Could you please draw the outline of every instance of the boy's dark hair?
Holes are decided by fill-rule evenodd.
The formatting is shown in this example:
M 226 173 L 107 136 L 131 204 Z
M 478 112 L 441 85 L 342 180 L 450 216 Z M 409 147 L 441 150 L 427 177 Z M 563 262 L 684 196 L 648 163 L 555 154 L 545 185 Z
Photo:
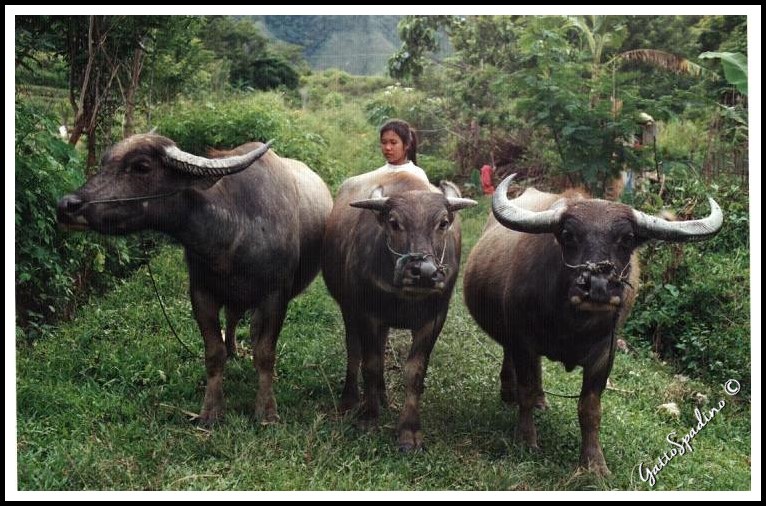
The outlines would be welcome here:
M 389 119 L 380 129 L 380 138 L 386 131 L 393 131 L 399 136 L 405 146 L 407 146 L 406 151 L 408 159 L 414 164 L 417 164 L 416 156 L 417 150 L 417 137 L 416 132 L 406 121 L 398 119 Z

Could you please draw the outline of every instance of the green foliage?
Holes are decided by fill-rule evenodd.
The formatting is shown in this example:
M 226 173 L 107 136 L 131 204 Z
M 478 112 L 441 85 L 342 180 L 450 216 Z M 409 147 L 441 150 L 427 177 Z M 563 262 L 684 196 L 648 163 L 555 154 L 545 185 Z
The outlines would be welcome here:
M 307 106 L 312 110 L 319 110 L 326 107 L 335 107 L 345 102 L 344 97 L 353 98 L 366 97 L 394 83 L 390 78 L 379 76 L 353 76 L 341 70 L 329 69 L 303 78 L 302 86 L 305 90 Z M 330 94 L 332 98 L 325 98 Z
M 701 145 L 700 140 L 706 137 L 706 132 L 692 121 L 677 119 L 673 119 L 667 123 L 659 122 L 657 124 L 658 133 L 657 142 L 660 159 L 666 163 L 670 161 L 689 161 L 698 166 L 704 154 L 704 145 Z
M 690 58 L 698 54 L 700 46 L 697 37 L 690 34 L 694 29 L 695 25 L 704 16 L 695 16 L 642 15 L 638 16 L 623 16 L 623 21 L 627 28 L 627 36 L 617 52 L 622 52 L 639 49 L 650 48 L 670 52 Z
M 430 96 L 423 92 L 410 87 L 403 87 L 397 82 L 378 93 L 365 105 L 368 121 L 378 129 L 387 119 L 396 118 L 405 119 L 418 133 L 418 153 L 437 154 L 442 152 L 448 133 L 444 123 L 445 109 L 444 99 Z
M 214 51 L 218 58 L 228 62 L 230 82 L 234 88 L 242 90 L 251 89 L 269 90 L 282 86 L 288 89 L 297 88 L 299 81 L 298 72 L 291 62 L 272 52 L 268 39 L 262 35 L 251 19 L 236 19 L 226 16 L 216 16 L 211 18 L 205 29 L 201 34 L 206 46 Z
M 619 114 L 615 114 L 612 102 L 607 98 L 610 87 L 611 76 L 591 74 L 592 63 L 571 57 L 571 51 L 561 31 L 551 30 L 548 26 L 531 24 L 520 41 L 520 49 L 524 59 L 536 63 L 517 72 L 514 84 L 518 98 L 516 104 L 517 110 L 533 127 L 549 130 L 560 158 L 557 171 L 582 178 L 596 194 L 603 194 L 603 184 L 623 167 L 636 167 L 640 159 L 630 146 L 625 146 L 625 140 L 631 138 L 635 129 L 636 103 L 623 91 L 623 105 Z M 590 73 L 590 79 L 582 79 Z
M 402 49 L 393 55 L 388 61 L 389 73 L 393 78 L 412 78 L 417 79 L 423 71 L 427 54 L 434 52 L 438 49 L 437 29 L 452 18 L 440 16 L 408 16 L 398 23 L 399 38 L 403 41 Z
M 221 93 L 229 88 L 230 61 L 217 59 L 215 53 L 207 48 L 197 34 L 201 29 L 201 20 L 189 20 L 184 17 L 174 17 L 175 23 L 166 31 L 158 33 L 153 45 L 153 51 L 149 54 L 141 94 L 142 100 L 149 109 L 156 103 L 168 103 L 180 96 L 202 99 L 213 93 Z
M 107 238 L 85 234 L 70 234 L 56 227 L 56 205 L 59 198 L 83 183 L 83 160 L 73 148 L 58 137 L 58 122 L 51 114 L 18 100 L 15 109 L 16 134 L 15 151 L 15 222 L 16 240 L 15 245 L 17 320 L 28 340 L 34 340 L 46 329 L 48 322 L 68 316 L 87 293 L 94 288 L 103 288 L 110 285 L 115 275 L 125 274 L 139 259 L 138 243 L 135 239 Z
M 700 59 L 720 58 L 725 77 L 729 84 L 733 85 L 742 95 L 747 95 L 748 74 L 747 65 L 747 58 L 743 53 L 720 52 L 705 52 L 699 55 Z
M 209 101 L 202 104 L 188 102 L 178 103 L 158 122 L 159 132 L 174 140 L 183 149 L 196 154 L 205 155 L 208 148 L 229 149 L 248 142 L 259 140 L 263 142 L 274 138 L 273 149 L 281 156 L 297 159 L 305 163 L 320 175 L 331 186 L 342 176 L 329 161 L 326 141 L 322 136 L 306 128 L 300 115 L 288 110 L 281 95 L 274 93 L 255 93 L 232 97 L 220 102 Z
M 456 168 L 455 163 L 437 156 L 433 156 L 425 154 L 422 155 L 418 154 L 418 166 L 424 169 L 430 181 L 434 184 L 438 185 L 439 182 L 447 180 L 451 181 L 454 179 L 456 172 Z
M 697 23 L 695 27 L 696 37 L 699 41 L 699 51 L 717 51 L 736 52 L 747 54 L 747 16 L 743 15 L 718 15 L 714 16 L 703 16 Z
M 641 253 L 643 267 L 641 287 L 636 307 L 626 325 L 626 333 L 640 338 L 677 363 L 682 371 L 712 382 L 722 383 L 731 377 L 738 380 L 750 390 L 750 339 L 749 228 L 748 195 L 739 182 L 731 178 L 724 178 L 707 187 L 682 165 L 672 164 L 666 176 L 667 206 L 672 209 L 684 209 L 699 218 L 707 212 L 706 197 L 709 193 L 722 207 L 724 218 L 723 230 L 713 239 L 697 244 L 674 245 L 661 243 L 647 245 Z M 643 210 L 656 210 L 651 200 L 643 200 L 636 205 Z

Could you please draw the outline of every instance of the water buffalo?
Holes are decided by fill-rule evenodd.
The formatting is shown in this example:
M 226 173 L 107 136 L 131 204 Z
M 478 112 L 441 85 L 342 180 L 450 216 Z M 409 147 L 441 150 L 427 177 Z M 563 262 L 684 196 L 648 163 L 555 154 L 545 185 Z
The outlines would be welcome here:
M 579 365 L 584 369 L 578 411 L 582 437 L 580 464 L 601 474 L 608 474 L 599 439 L 601 411 L 600 398 L 613 364 L 615 345 L 615 330 L 627 316 L 633 304 L 638 280 L 638 262 L 634 250 L 650 238 L 678 242 L 706 239 L 721 228 L 723 216 L 718 205 L 710 198 L 711 213 L 706 219 L 683 222 L 671 222 L 647 215 L 622 204 L 589 198 L 581 192 L 570 190 L 561 195 L 545 193 L 529 188 L 518 198 L 509 201 L 506 194 L 513 175 L 504 180 L 493 195 L 493 210 L 482 236 L 469 256 L 464 277 L 464 297 L 469 310 L 482 329 L 503 346 L 504 356 L 501 372 L 501 396 L 507 402 L 519 402 L 517 437 L 530 448 L 538 445 L 532 414 L 533 407 L 545 407 L 541 381 L 541 355 L 562 362 L 568 371 Z
M 303 163 L 278 156 L 262 143 L 248 143 L 229 152 L 219 152 L 221 158 L 209 159 L 182 152 L 170 139 L 158 135 L 142 134 L 123 140 L 104 156 L 101 170 L 76 191 L 63 197 L 58 204 L 58 221 L 71 229 L 90 230 L 105 234 L 123 234 L 149 229 L 168 234 L 183 245 L 189 272 L 190 293 L 193 311 L 204 339 L 207 380 L 204 400 L 199 417 L 201 423 L 210 424 L 223 416 L 223 369 L 227 357 L 236 354 L 235 326 L 246 311 L 252 310 L 251 333 L 254 365 L 259 370 L 259 384 L 255 408 L 255 414 L 267 423 L 277 420 L 277 410 L 272 387 L 276 344 L 289 300 L 302 291 L 318 273 L 325 222 L 332 207 L 331 194 L 322 180 Z M 222 338 L 219 314 L 222 307 L 226 313 L 225 345 Z
M 380 405 L 386 406 L 384 374 L 384 350 L 390 327 L 412 330 L 412 345 L 404 367 L 405 400 L 398 426 L 399 448 L 404 451 L 422 448 L 423 440 L 420 421 L 419 404 L 431 351 L 445 321 L 450 297 L 456 281 L 460 258 L 461 235 L 457 211 L 477 203 L 462 197 L 453 183 L 442 183 L 440 192 L 423 178 L 407 172 L 377 171 L 348 179 L 341 187 L 327 225 L 322 260 L 323 275 L 329 290 L 341 307 L 346 330 L 347 370 L 340 408 L 346 412 L 359 403 L 358 374 L 361 361 L 364 395 L 360 416 L 366 423 L 374 423 L 378 418 Z

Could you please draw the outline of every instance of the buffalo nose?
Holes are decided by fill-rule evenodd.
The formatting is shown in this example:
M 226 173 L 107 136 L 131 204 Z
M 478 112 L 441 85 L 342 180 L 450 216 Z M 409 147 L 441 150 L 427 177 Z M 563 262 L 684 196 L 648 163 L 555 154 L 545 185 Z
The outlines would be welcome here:
M 434 280 L 437 269 L 435 265 L 431 262 L 422 262 L 420 268 L 420 273 L 422 278 L 430 280 Z
M 58 203 L 57 208 L 59 216 L 64 215 L 70 215 L 75 213 L 83 206 L 83 201 L 78 197 L 72 194 L 69 194 L 60 199 Z
M 599 303 L 605 303 L 609 302 L 608 287 L 608 279 L 601 276 L 591 276 L 590 281 L 589 297 L 591 301 Z
M 436 267 L 431 261 L 423 261 L 411 264 L 407 269 L 407 276 L 412 279 L 418 280 L 423 282 L 430 281 L 437 281 L 438 272 Z

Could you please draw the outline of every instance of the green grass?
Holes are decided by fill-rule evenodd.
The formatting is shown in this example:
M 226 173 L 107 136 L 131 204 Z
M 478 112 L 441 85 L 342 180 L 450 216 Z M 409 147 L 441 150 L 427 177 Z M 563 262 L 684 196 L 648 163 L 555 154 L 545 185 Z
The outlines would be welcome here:
M 604 393 L 601 439 L 612 475 L 604 479 L 575 471 L 580 445 L 576 400 L 549 396 L 550 410 L 536 414 L 541 450 L 533 452 L 516 445 L 512 437 L 517 414 L 501 402 L 499 392 L 500 348 L 478 329 L 463 304 L 460 282 L 444 330 L 434 350 L 422 400 L 422 415 L 428 452 L 404 455 L 397 452 L 395 428 L 403 397 L 400 365 L 409 345 L 409 335 L 399 330 L 391 333 L 385 369 L 391 408 L 383 414 L 378 430 L 360 430 L 351 418 L 335 414 L 345 368 L 342 319 L 320 278 L 292 304 L 278 344 L 276 394 L 281 422 L 268 427 L 251 420 L 258 375 L 246 357 L 227 363 L 225 386 L 227 411 L 224 423 L 206 431 L 189 422 L 186 412 L 199 412 L 204 389 L 202 342 L 191 313 L 184 262 L 179 247 L 166 247 L 152 260 L 152 269 L 176 331 L 199 357 L 191 357 L 174 338 L 153 293 L 147 271 L 142 269 L 106 296 L 83 306 L 74 320 L 30 346 L 17 345 L 18 486 L 20 490 L 613 490 L 650 490 L 637 474 L 638 463 L 651 464 L 670 447 L 665 438 L 674 430 L 679 438 L 695 426 L 693 394 L 700 392 L 709 397 L 708 407 L 724 398 L 728 404 L 693 440 L 694 453 L 676 457 L 660 472 L 655 490 L 750 490 L 750 404 L 725 396 L 720 387 L 679 379 L 669 367 L 641 351 L 619 353 L 610 379 L 615 389 Z M 544 360 L 545 389 L 570 395 L 579 392 L 581 372 L 566 373 L 560 365 Z M 463 211 L 464 259 L 480 234 L 490 203 L 483 196 L 479 207 Z M 682 410 L 679 420 L 666 416 L 656 407 L 672 400 Z M 240 342 L 247 343 L 245 324 L 238 331 Z

